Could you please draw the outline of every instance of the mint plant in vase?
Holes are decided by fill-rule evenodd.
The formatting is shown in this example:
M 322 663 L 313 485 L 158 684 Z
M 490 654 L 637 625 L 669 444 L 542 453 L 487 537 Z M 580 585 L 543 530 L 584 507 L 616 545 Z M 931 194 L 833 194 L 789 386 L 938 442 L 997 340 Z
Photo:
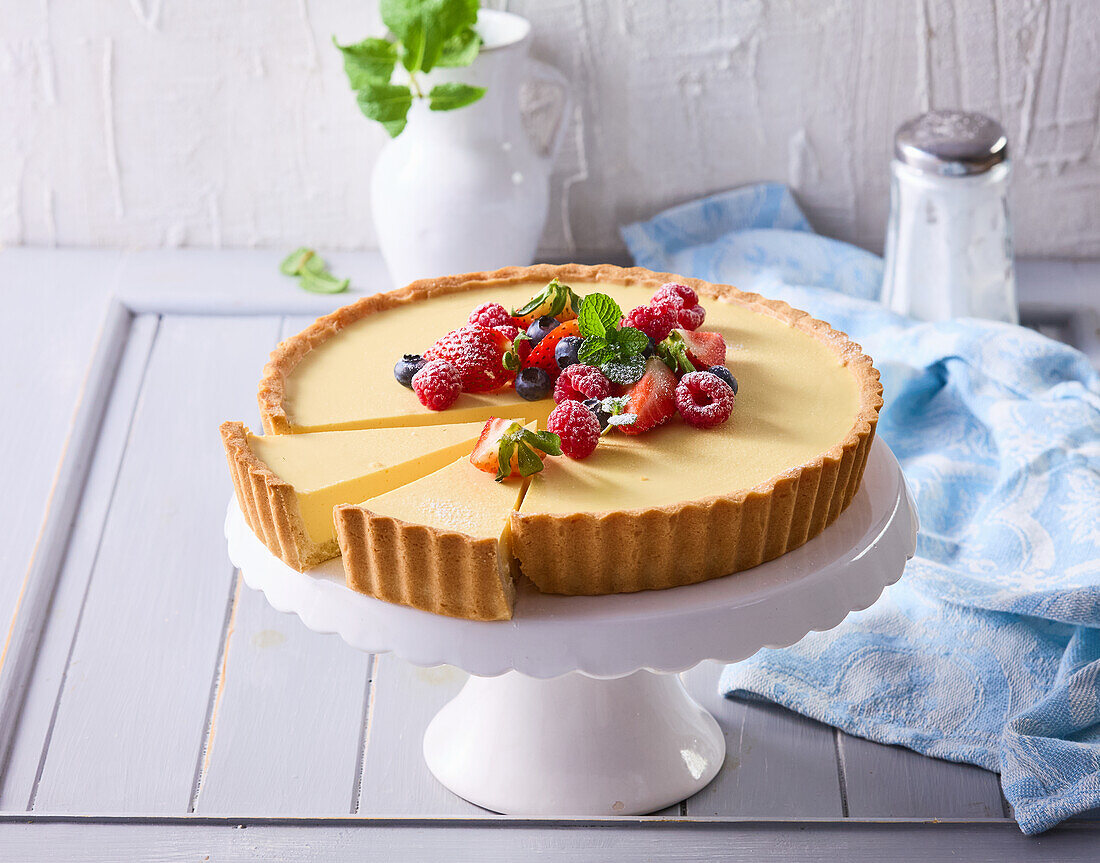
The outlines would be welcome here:
M 421 278 L 532 263 L 548 209 L 550 170 L 566 125 L 570 103 L 566 81 L 558 70 L 528 57 L 531 24 L 519 15 L 478 8 L 478 0 L 382 0 L 380 10 L 389 35 L 341 47 L 348 79 L 363 115 L 380 123 L 391 138 L 379 154 L 372 173 L 371 206 L 379 246 L 396 286 Z M 520 88 L 527 81 L 542 81 L 563 90 L 562 108 L 552 139 L 540 148 L 527 136 L 520 112 Z

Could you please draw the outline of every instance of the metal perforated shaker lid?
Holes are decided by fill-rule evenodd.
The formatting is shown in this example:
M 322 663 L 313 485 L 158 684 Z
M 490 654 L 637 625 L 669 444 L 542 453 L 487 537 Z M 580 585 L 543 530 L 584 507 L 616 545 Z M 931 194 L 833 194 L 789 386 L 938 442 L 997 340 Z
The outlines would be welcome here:
M 1004 130 L 998 122 L 982 114 L 946 110 L 932 111 L 906 121 L 897 131 L 895 137 L 895 155 L 898 160 L 918 170 L 943 176 L 964 176 L 984 173 L 1007 158 L 1008 146 Z

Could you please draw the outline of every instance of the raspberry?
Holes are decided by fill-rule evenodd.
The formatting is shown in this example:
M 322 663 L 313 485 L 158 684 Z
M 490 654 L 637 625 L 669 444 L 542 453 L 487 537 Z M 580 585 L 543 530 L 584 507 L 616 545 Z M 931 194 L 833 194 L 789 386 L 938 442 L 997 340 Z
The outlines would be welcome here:
M 682 329 L 693 331 L 703 324 L 706 314 L 705 309 L 701 306 L 697 305 L 692 307 L 679 309 L 677 313 L 677 326 Z
M 735 399 L 732 388 L 717 375 L 707 372 L 690 372 L 681 379 L 675 390 L 676 403 L 681 415 L 689 425 L 703 429 L 715 427 L 727 421 L 731 414 Z
M 454 366 L 461 378 L 463 390 L 472 393 L 489 392 L 510 384 L 514 377 L 514 372 L 505 369 L 503 363 L 504 356 L 511 348 L 511 343 L 502 332 L 474 324 L 468 324 L 445 335 L 422 354 L 426 359 L 444 359 Z
M 593 453 L 599 441 L 600 433 L 600 425 L 595 415 L 580 402 L 571 400 L 562 402 L 550 413 L 547 424 L 547 430 L 556 434 L 561 438 L 561 448 L 564 454 L 574 459 L 584 459 Z
M 491 328 L 502 326 L 515 326 L 514 319 L 507 309 L 498 303 L 489 302 L 481 305 L 474 309 L 469 316 L 468 323 Z
M 698 296 L 695 291 L 684 285 L 670 282 L 663 285 L 653 296 L 651 303 L 659 300 L 670 302 L 676 309 L 690 309 L 698 305 Z
M 579 363 L 567 367 L 561 373 L 554 387 L 554 400 L 559 404 L 571 400 L 581 402 L 589 398 L 602 400 L 610 395 L 611 385 L 606 376 L 597 368 Z
M 643 306 L 633 309 L 624 319 L 624 326 L 636 327 L 656 342 L 662 342 L 676 325 L 677 315 L 677 308 L 665 300 L 653 300 L 649 306 Z
M 445 360 L 437 359 L 429 362 L 412 377 L 412 387 L 420 402 L 431 410 L 439 411 L 447 409 L 456 401 L 462 390 L 462 381 L 459 373 L 452 364 Z
M 513 324 L 504 324 L 494 326 L 491 328 L 497 331 L 503 333 L 510 342 L 514 342 L 518 335 L 519 335 L 520 329 Z

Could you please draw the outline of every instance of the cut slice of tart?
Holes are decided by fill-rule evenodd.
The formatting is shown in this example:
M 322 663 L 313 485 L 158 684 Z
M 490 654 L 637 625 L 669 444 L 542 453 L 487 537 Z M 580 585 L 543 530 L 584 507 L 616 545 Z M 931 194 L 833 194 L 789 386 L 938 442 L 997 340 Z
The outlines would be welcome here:
M 515 593 L 514 580 L 517 573 L 511 552 L 509 516 L 519 505 L 528 482 L 519 478 L 498 482 L 463 458 L 416 481 L 356 505 L 338 506 L 335 511 L 336 531 L 350 589 L 387 601 L 445 615 L 481 620 L 511 619 Z
M 253 435 L 240 422 L 225 422 L 220 428 L 239 504 L 251 528 L 273 553 L 299 572 L 339 554 L 333 525 L 333 507 L 340 504 L 364 500 L 422 477 L 470 451 L 481 430 L 482 423 L 447 424 L 408 429 L 381 429 L 266 436 Z

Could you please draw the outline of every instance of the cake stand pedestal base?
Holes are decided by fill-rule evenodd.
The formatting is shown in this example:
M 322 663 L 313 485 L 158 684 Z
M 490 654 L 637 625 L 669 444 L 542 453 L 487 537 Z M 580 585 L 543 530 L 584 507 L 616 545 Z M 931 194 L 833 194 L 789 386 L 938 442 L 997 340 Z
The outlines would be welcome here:
M 493 678 L 470 677 L 459 694 L 434 717 L 425 732 L 423 750 L 428 767 L 444 786 L 470 802 L 499 813 L 530 816 L 609 815 L 647 814 L 676 803 L 699 791 L 715 777 L 725 756 L 725 740 L 715 719 L 688 695 L 678 675 L 641 671 L 615 679 L 596 679 L 576 672 L 543 681 L 514 672 Z

